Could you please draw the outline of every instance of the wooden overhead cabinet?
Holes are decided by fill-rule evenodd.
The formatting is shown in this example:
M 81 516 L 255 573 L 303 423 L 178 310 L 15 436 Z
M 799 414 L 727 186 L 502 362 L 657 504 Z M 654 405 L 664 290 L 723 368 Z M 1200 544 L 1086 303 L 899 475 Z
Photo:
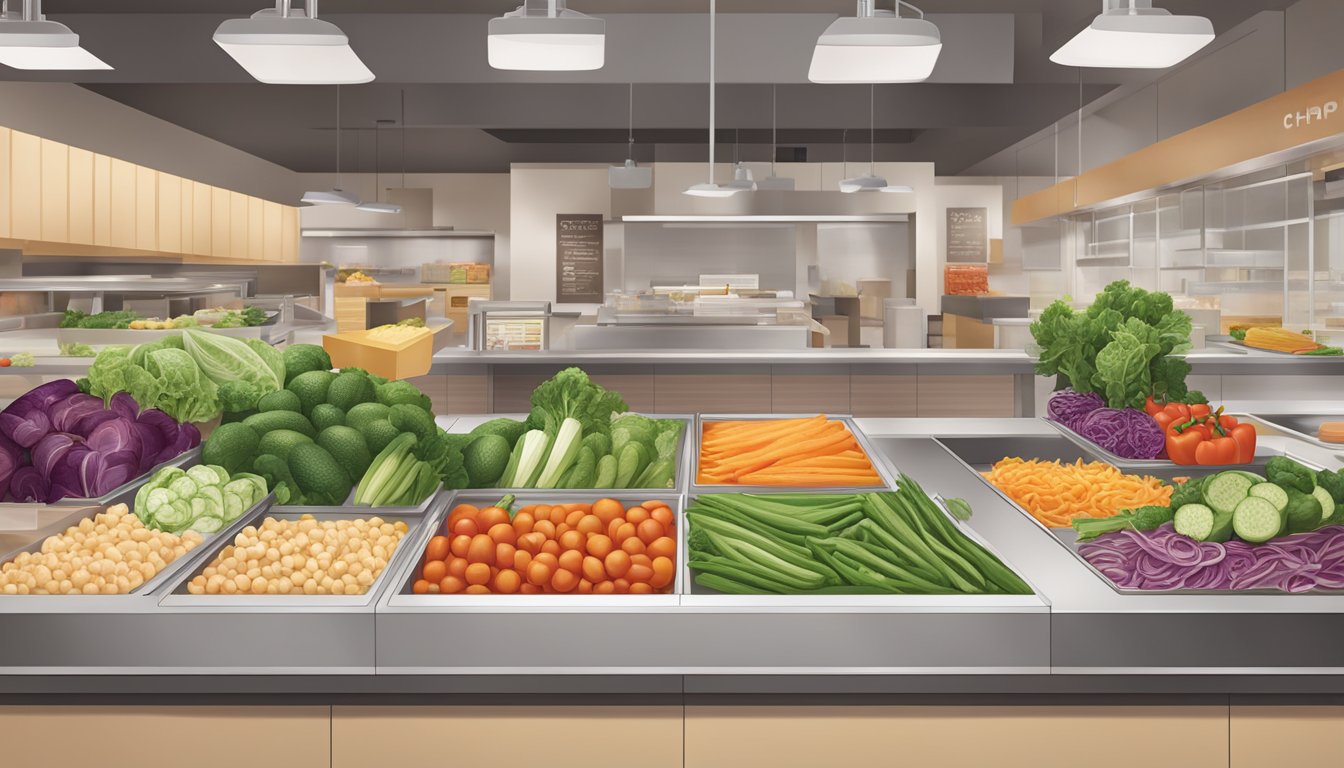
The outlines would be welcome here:
M 11 176 L 11 161 L 10 154 L 11 132 L 8 128 L 0 127 L 0 238 L 10 238 Z
M 41 158 L 41 138 L 14 130 L 11 135 L 10 170 L 11 177 L 10 192 L 11 237 L 17 239 L 37 240 L 41 238 L 41 189 L 42 181 Z
M 95 158 L 94 153 L 70 146 L 68 154 L 68 234 L 69 242 L 81 245 L 93 245 L 95 241 L 95 208 L 94 201 L 95 179 Z

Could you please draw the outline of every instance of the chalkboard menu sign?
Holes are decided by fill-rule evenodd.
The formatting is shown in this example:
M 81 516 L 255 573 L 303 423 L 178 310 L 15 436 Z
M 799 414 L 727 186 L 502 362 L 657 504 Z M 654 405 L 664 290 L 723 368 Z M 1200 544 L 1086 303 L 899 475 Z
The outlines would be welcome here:
M 948 208 L 946 212 L 946 261 L 954 263 L 987 263 L 988 257 L 987 208 Z
M 556 303 L 601 303 L 604 299 L 604 241 L 603 218 L 602 214 L 557 214 L 556 236 L 557 269 L 556 282 L 557 290 Z

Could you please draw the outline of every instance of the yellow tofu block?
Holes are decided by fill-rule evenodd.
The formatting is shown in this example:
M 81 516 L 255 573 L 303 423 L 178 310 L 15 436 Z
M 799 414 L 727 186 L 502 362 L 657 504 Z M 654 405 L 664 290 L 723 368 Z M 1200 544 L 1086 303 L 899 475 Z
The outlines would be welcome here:
M 431 367 L 433 352 L 433 333 L 427 329 L 417 329 L 425 332 L 409 340 L 399 343 L 391 343 L 370 337 L 370 331 L 357 331 L 323 336 L 323 345 L 336 368 L 357 367 L 376 375 L 395 380 L 427 375 Z

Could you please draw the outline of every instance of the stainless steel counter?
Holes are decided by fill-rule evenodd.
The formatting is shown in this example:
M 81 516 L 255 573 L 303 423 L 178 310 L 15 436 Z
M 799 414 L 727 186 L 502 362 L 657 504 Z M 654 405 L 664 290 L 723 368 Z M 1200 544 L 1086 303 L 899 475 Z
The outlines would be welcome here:
M 686 593 L 639 605 L 583 600 L 406 601 L 400 591 L 434 525 L 452 506 L 443 502 L 399 549 L 383 585 L 359 606 L 251 605 L 171 605 L 172 584 L 152 596 L 100 600 L 86 607 L 54 598 L 7 598 L 2 607 L 7 641 L 0 649 L 0 696 L 52 692 L 110 693 L 149 690 L 173 692 L 395 693 L 548 691 L 562 693 L 624 692 L 665 693 L 1111 693 L 1174 692 L 1344 694 L 1344 619 L 1344 595 L 1122 595 L 1113 590 L 1035 522 L 989 487 L 938 440 L 956 437 L 1024 439 L 1058 437 L 1055 429 L 1037 419 L 860 419 L 881 461 L 918 479 L 928 492 L 966 498 L 976 512 L 968 525 L 1032 585 L 1038 596 L 998 601 L 969 597 L 810 599 L 733 598 L 714 602 Z M 1266 445 L 1333 468 L 1344 463 L 1343 453 L 1270 432 Z M 452 431 L 468 431 L 485 417 L 444 419 Z

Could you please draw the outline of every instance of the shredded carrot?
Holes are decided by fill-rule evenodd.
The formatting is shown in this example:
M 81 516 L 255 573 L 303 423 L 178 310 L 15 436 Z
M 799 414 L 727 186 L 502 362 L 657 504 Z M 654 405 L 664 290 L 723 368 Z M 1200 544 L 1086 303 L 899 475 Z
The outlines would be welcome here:
M 739 484 L 808 487 L 864 486 L 879 485 L 883 482 L 845 423 L 819 415 L 807 418 L 774 420 L 709 421 L 703 424 L 698 482 L 705 484 Z
M 1075 518 L 1107 518 L 1126 510 L 1152 505 L 1165 506 L 1170 503 L 1172 489 L 1156 477 L 1125 474 L 1113 466 L 1099 462 L 1064 464 L 1058 461 L 1049 462 L 1011 457 L 1000 461 L 984 474 L 989 481 L 1044 525 L 1051 528 L 1069 528 Z

